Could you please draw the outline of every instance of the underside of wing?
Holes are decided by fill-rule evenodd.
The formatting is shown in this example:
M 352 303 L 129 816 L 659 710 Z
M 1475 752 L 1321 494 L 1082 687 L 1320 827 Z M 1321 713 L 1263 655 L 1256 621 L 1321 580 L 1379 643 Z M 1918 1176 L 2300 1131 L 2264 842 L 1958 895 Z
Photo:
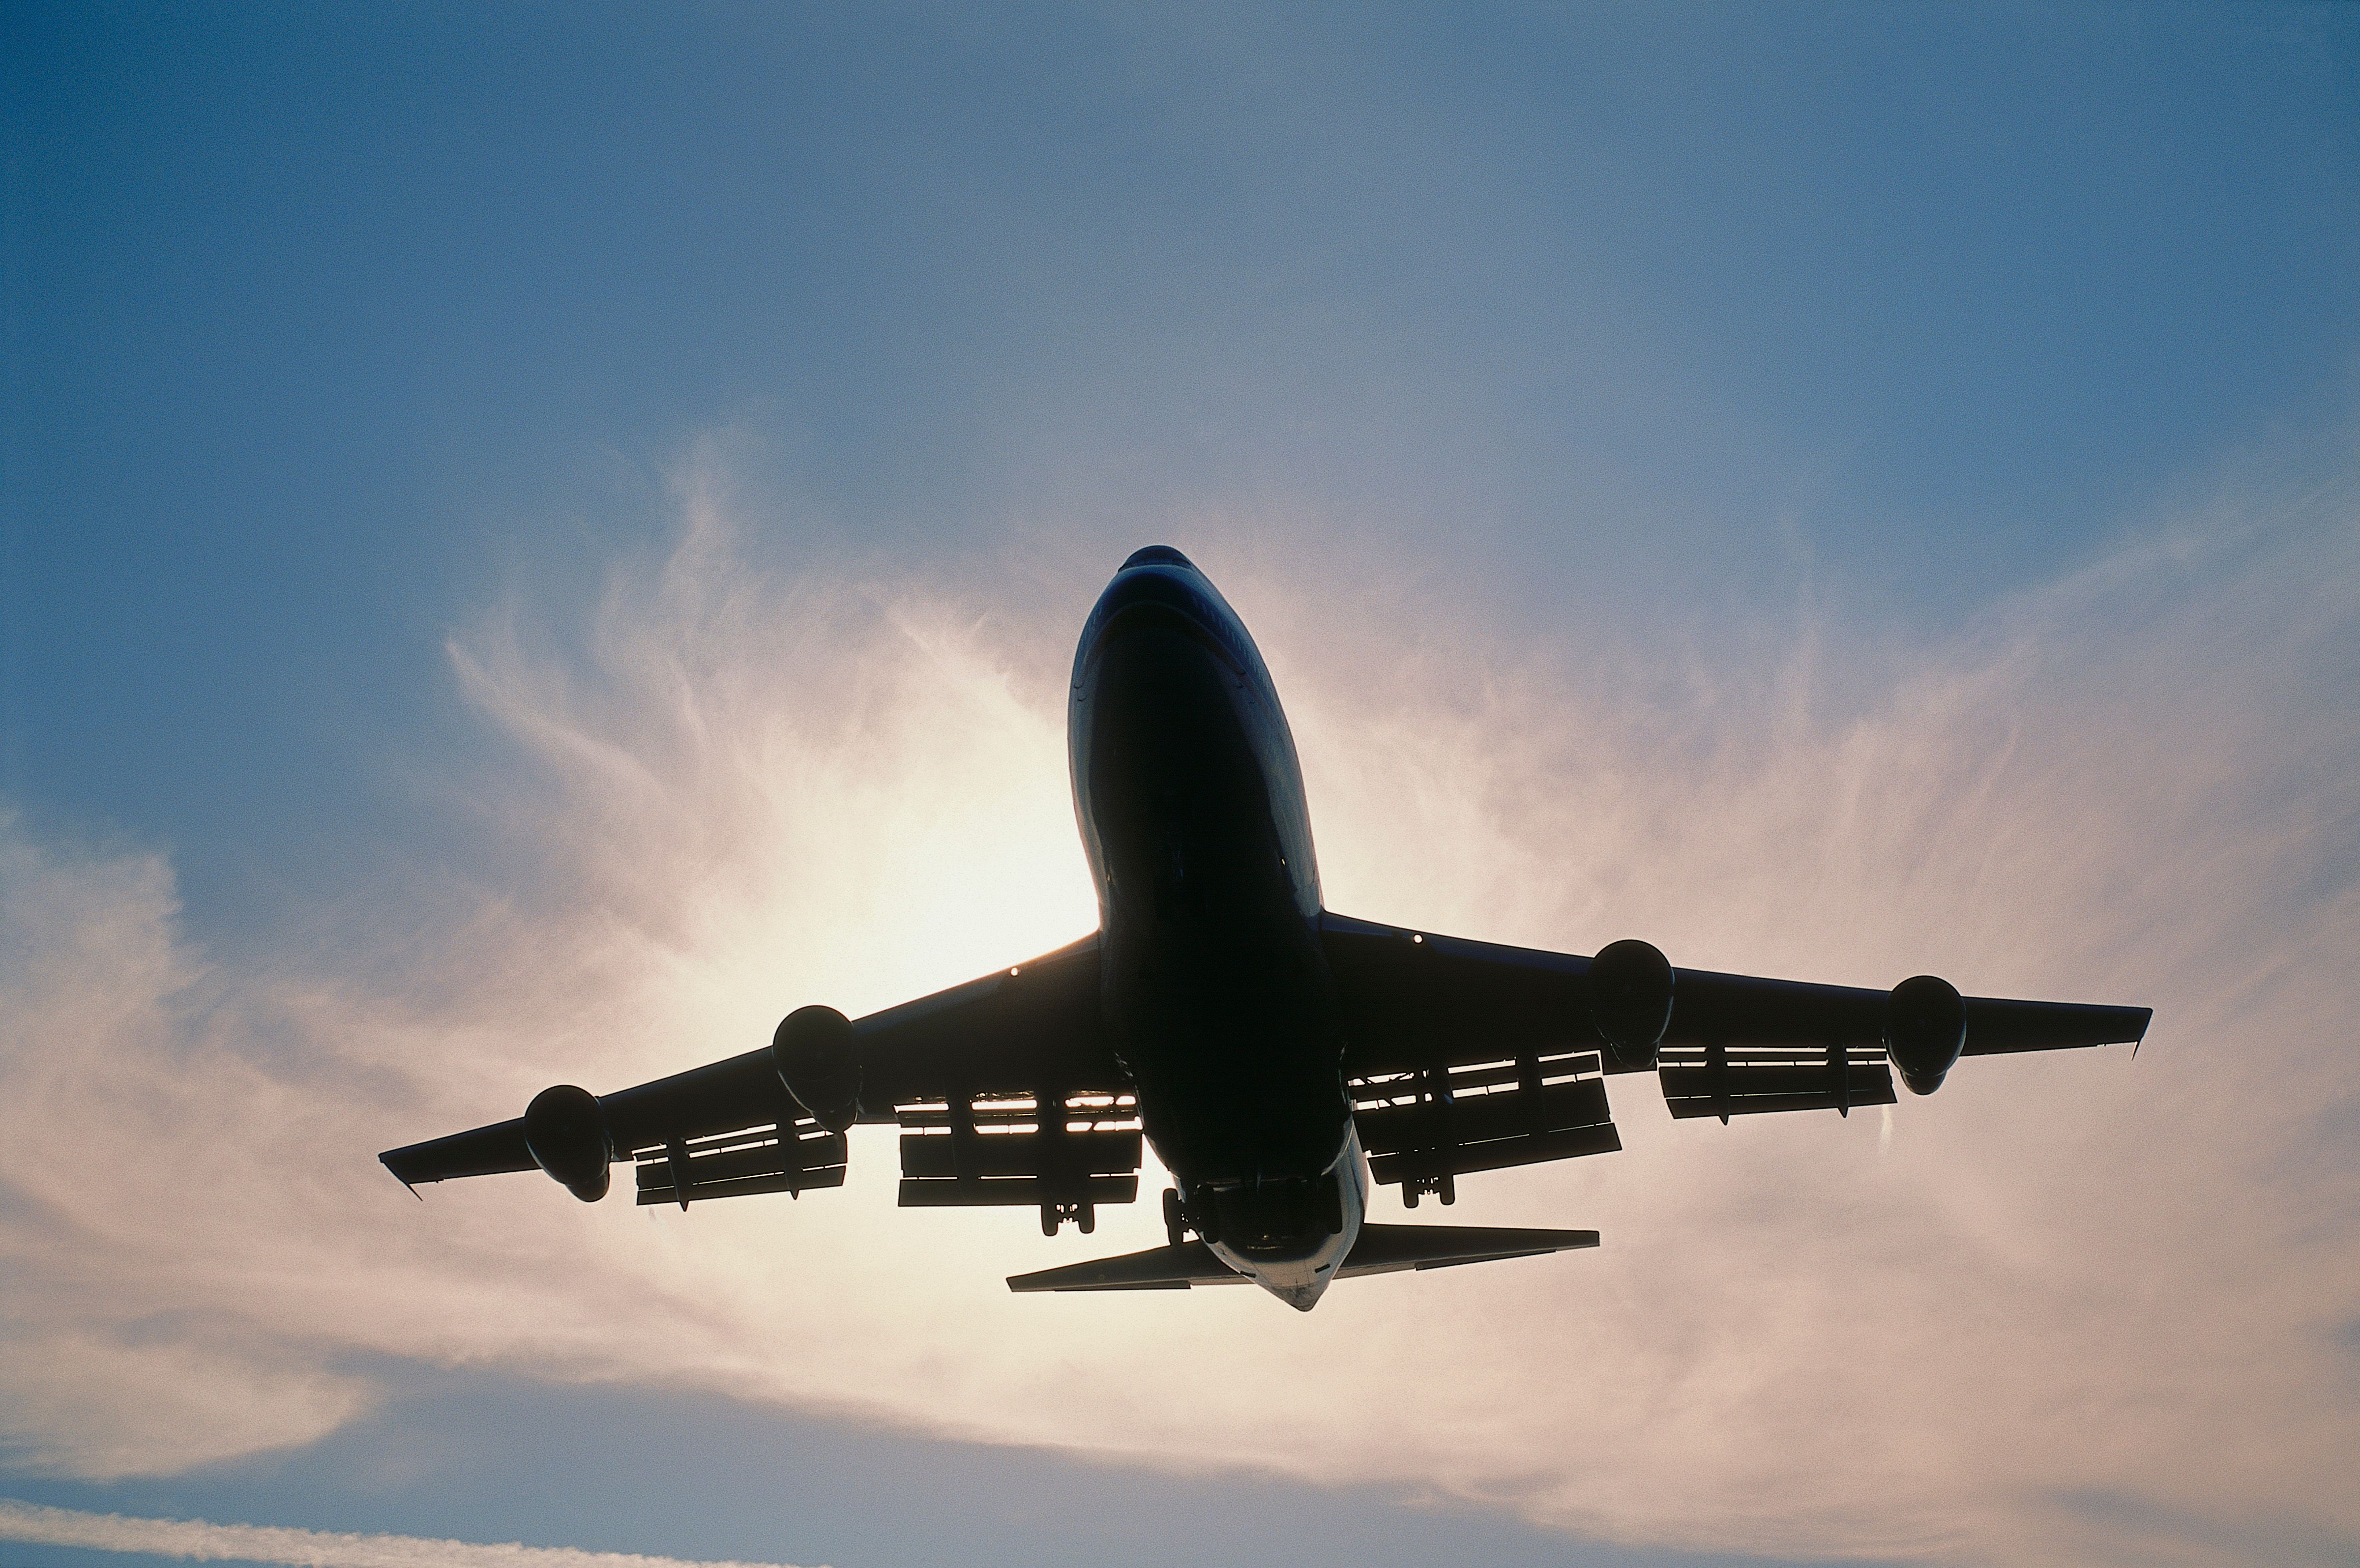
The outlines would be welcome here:
M 1619 1149 L 1602 1081 L 1609 1074 L 1655 1071 L 1671 1116 L 1682 1119 L 1891 1104 L 1896 1069 L 1913 1090 L 1930 1094 L 1959 1058 L 2139 1041 L 2152 1016 L 2147 1008 L 1961 996 L 1942 980 L 1919 975 L 1887 992 L 1674 968 L 1646 943 L 1618 942 L 1594 958 L 1472 942 L 1327 913 L 1321 936 L 1347 1016 L 1348 1067 L 1358 1122 L 1376 1181 L 1402 1185 L 1406 1203 L 1430 1192 L 1450 1202 L 1457 1175 Z
M 1088 1229 L 1097 1204 L 1133 1201 L 1142 1150 L 1135 1099 L 1102 1034 L 1096 935 L 1038 959 L 854 1021 L 820 1007 L 792 1014 L 770 1046 L 603 1096 L 563 1085 L 539 1095 L 522 1117 L 386 1152 L 380 1160 L 407 1184 L 541 1168 L 586 1201 L 605 1194 L 611 1163 L 633 1164 L 639 1203 L 681 1203 L 841 1185 L 848 1155 L 845 1129 L 857 1121 L 901 1126 L 902 1206 L 1039 1205 L 1050 1228 L 1071 1218 Z

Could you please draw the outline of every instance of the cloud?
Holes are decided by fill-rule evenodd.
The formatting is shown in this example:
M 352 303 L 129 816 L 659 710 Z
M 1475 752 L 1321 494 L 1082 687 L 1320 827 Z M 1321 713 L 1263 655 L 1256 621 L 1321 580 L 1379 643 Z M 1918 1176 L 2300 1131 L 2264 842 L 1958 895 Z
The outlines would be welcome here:
M 18 1464 L 62 1475 L 158 1473 L 319 1435 L 366 1402 L 353 1352 L 709 1389 L 979 1438 L 1445 1490 L 1603 1537 L 1746 1552 L 2105 1562 L 2168 1535 L 2184 1562 L 2234 1562 L 2236 1539 L 2293 1541 L 2288 1561 L 2335 1561 L 2360 1534 L 2338 1459 L 2360 1447 L 2360 1365 L 2343 1336 L 2360 1308 L 2360 1124 L 2343 1040 L 2360 998 L 2360 541 L 2349 483 L 2307 495 L 2228 495 L 1930 645 L 1813 623 L 1764 666 L 1500 642 L 1428 588 L 1345 582 L 1210 525 L 1185 538 L 1263 637 L 1302 740 L 1333 907 L 1577 952 L 1640 933 L 1685 964 L 1876 985 L 1930 969 L 1977 991 L 2155 1005 L 2147 1049 L 1967 1064 L 1938 1097 L 1876 1116 L 1671 1124 L 1644 1080 L 1613 1084 L 1624 1155 L 1469 1181 L 1454 1218 L 1598 1226 L 1606 1246 L 1579 1258 L 1355 1283 L 1302 1319 L 1250 1292 L 1043 1301 L 1008 1296 L 1002 1275 L 1154 1239 L 1152 1203 L 1052 1243 L 1024 1214 L 893 1213 L 890 1134 L 860 1135 L 845 1192 L 672 1213 L 577 1204 L 532 1174 L 437 1188 L 419 1205 L 374 1167 L 376 1149 L 512 1113 L 551 1081 L 607 1089 L 745 1048 L 802 1001 L 872 1008 L 1048 949 L 1094 918 L 1065 797 L 1055 647 L 1083 608 L 997 619 L 990 589 L 760 570 L 744 502 L 691 473 L 673 552 L 617 573 L 590 606 L 511 602 L 453 637 L 453 670 L 490 742 L 447 770 L 464 855 L 321 922 L 272 964 L 216 961 L 180 918 L 162 859 L 0 832 L 0 1406 Z M 168 1386 L 243 1379 L 241 1426 L 131 1411 L 169 1356 Z
M 0 1497 L 0 1540 L 155 1556 L 291 1565 L 295 1568 L 782 1568 L 786 1565 L 687 1562 L 665 1557 L 527 1546 L 518 1543 L 485 1544 L 397 1535 L 341 1533 L 296 1529 L 126 1517 L 36 1505 Z

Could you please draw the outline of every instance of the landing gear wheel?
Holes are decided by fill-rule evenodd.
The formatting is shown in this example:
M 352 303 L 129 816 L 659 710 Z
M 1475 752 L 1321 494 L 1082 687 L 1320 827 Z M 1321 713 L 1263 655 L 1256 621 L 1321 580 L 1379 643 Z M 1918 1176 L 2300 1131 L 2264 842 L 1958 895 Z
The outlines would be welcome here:
M 1076 1205 L 1076 1221 L 1078 1231 L 1085 1236 L 1093 1234 L 1095 1229 L 1095 1205 L 1087 1202 Z
M 1187 1216 L 1191 1226 L 1198 1237 L 1209 1246 L 1219 1243 L 1221 1231 L 1218 1195 L 1213 1190 L 1200 1187 L 1196 1192 L 1191 1213 Z
M 1175 1248 L 1185 1244 L 1187 1232 L 1185 1208 L 1177 1190 L 1167 1188 L 1163 1195 L 1163 1212 L 1168 1244 Z
M 1455 1174 L 1445 1172 L 1436 1179 L 1436 1192 L 1439 1203 L 1445 1206 L 1455 1204 Z

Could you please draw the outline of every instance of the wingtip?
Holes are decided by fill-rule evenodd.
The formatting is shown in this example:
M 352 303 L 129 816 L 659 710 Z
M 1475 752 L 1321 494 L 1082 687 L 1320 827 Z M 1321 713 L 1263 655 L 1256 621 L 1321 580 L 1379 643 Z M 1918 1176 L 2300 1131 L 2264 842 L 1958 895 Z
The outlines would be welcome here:
M 393 1156 L 397 1151 L 385 1151 L 378 1156 L 380 1162 L 401 1184 L 412 1197 L 422 1203 L 423 1199 L 414 1184 L 396 1168 L 393 1162 Z

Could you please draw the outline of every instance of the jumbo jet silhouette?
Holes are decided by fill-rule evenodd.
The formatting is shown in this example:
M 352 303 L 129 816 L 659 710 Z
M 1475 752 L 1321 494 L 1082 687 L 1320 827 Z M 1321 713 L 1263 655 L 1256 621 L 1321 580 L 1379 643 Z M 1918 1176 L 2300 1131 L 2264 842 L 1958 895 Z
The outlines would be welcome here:
M 567 1084 L 542 1091 L 519 1118 L 384 1153 L 382 1162 L 407 1184 L 540 1168 L 585 1202 L 605 1196 L 613 1162 L 634 1162 L 639 1203 L 691 1202 L 841 1185 L 852 1124 L 900 1125 L 901 1206 L 1038 1205 L 1044 1233 L 1093 1230 L 1096 1206 L 1135 1200 L 1144 1137 L 1177 1183 L 1163 1195 L 1168 1246 L 1009 1279 L 1017 1291 L 1174 1289 L 1250 1280 L 1306 1312 L 1336 1278 L 1545 1254 L 1597 1245 L 1596 1231 L 1376 1225 L 1365 1221 L 1370 1180 L 1451 1204 L 1458 1175 L 1620 1149 L 1602 1077 L 1654 1071 L 1676 1118 L 1891 1104 L 1893 1069 L 1916 1094 L 1931 1094 L 1961 1057 L 2140 1040 L 2149 1009 L 1970 997 L 1926 975 L 1883 992 L 1677 969 L 1645 942 L 1618 941 L 1590 958 L 1482 943 L 1359 920 L 1324 909 L 1298 759 L 1275 690 L 1251 637 L 1209 581 L 1178 550 L 1159 545 L 1131 555 L 1096 604 L 1080 637 L 1069 699 L 1069 754 L 1077 819 L 1102 911 L 1099 931 L 1043 958 L 854 1021 L 824 1006 L 788 1014 L 769 1047 L 601 1097 Z

